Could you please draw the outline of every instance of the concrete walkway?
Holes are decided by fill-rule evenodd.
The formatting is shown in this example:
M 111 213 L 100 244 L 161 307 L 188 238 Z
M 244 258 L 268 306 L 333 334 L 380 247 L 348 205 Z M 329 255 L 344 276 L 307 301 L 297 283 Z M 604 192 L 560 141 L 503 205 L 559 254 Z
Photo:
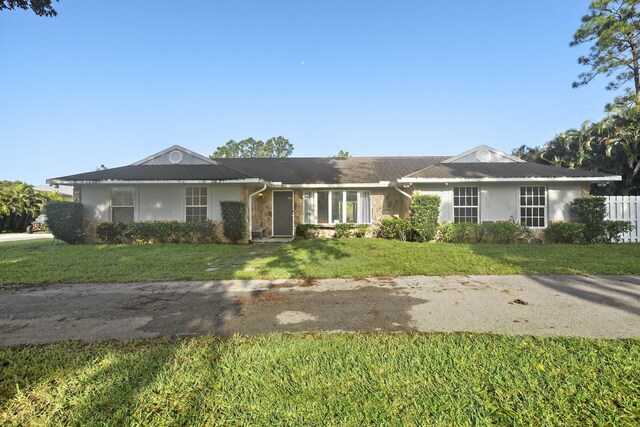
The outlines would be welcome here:
M 47 239 L 52 239 L 53 235 L 49 233 L 35 233 L 31 234 L 25 233 L 0 233 L 0 243 L 5 242 L 22 241 L 26 240 Z
M 552 336 L 575 336 L 611 338 L 640 337 L 640 276 L 482 276 L 413 277 L 354 280 L 342 279 L 318 280 L 172 282 L 121 284 L 88 284 L 0 288 L 0 346 L 28 343 L 45 343 L 68 339 L 92 340 L 110 338 L 116 339 L 215 334 L 226 336 L 234 333 L 257 334 L 272 332 L 327 331 L 463 331 Z

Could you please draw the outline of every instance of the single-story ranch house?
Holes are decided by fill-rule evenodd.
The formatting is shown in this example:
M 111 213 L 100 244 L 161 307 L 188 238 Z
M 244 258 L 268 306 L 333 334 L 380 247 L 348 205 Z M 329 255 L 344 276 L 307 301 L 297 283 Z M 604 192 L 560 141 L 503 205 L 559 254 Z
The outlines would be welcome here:
M 593 172 L 529 163 L 487 146 L 481 146 L 452 157 L 440 156 L 324 158 L 209 158 L 179 146 L 174 146 L 130 165 L 49 179 L 49 184 L 74 186 L 74 198 L 84 204 L 86 222 L 116 221 L 221 220 L 220 201 L 243 201 L 247 207 L 247 224 L 251 231 L 259 230 L 266 236 L 293 236 L 296 223 L 308 223 L 330 228 L 337 223 L 368 224 L 375 223 L 388 216 L 407 217 L 411 193 L 436 194 L 441 197 L 440 221 L 445 222 L 514 220 L 532 228 L 545 228 L 550 221 L 570 220 L 569 203 L 577 197 L 588 194 L 591 184 L 617 180 L 622 177 Z

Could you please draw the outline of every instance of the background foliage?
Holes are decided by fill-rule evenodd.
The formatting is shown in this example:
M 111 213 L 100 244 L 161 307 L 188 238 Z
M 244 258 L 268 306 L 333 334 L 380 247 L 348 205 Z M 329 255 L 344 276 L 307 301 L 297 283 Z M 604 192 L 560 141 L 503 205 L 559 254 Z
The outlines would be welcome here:
M 231 140 L 223 146 L 219 146 L 216 150 L 210 157 L 213 158 L 284 158 L 289 157 L 293 152 L 294 148 L 287 138 L 280 136 L 268 139 L 266 142 L 250 138 L 238 142 Z
M 55 192 L 43 192 L 35 190 L 33 186 L 20 181 L 0 181 L 0 232 L 4 231 L 9 232 L 24 232 L 26 228 L 42 211 L 44 203 L 48 201 L 61 201 L 61 196 Z

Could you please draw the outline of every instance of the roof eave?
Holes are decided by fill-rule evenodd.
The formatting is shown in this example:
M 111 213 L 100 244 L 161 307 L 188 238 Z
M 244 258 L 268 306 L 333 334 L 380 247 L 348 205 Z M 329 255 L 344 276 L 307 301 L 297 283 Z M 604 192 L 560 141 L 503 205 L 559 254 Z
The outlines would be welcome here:
M 554 182 L 600 182 L 621 181 L 622 177 L 618 175 L 614 176 L 592 177 L 515 177 L 503 178 L 493 177 L 471 178 L 413 178 L 405 177 L 398 180 L 399 183 L 439 183 L 462 182 L 520 182 L 524 181 L 541 182 L 551 181 Z
M 218 180 L 213 180 L 209 179 L 205 180 L 122 180 L 114 179 L 92 180 L 71 180 L 55 178 L 46 180 L 46 184 L 61 185 L 97 184 L 205 184 L 209 183 L 232 184 L 245 184 L 260 183 L 264 181 L 257 178 Z

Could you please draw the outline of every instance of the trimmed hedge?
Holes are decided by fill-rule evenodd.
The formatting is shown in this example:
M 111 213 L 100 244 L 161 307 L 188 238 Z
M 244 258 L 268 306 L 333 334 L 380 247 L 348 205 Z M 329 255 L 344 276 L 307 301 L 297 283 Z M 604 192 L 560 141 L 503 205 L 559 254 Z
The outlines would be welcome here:
M 135 243 L 211 243 L 215 242 L 215 225 L 210 221 L 192 221 L 188 222 L 172 221 L 156 222 L 135 222 L 127 225 L 125 235 Z
M 337 223 L 339 224 L 335 224 L 334 228 L 335 232 L 335 238 L 339 239 L 349 237 L 350 235 L 351 229 L 354 227 L 350 224 L 342 223 Z
M 500 222 L 486 222 L 481 224 L 471 223 L 453 223 L 447 224 L 439 228 L 440 233 L 444 242 L 453 243 L 497 243 L 506 244 L 515 243 L 520 236 L 530 236 L 531 232 L 528 228 L 518 224 L 513 221 L 502 221 Z
M 408 220 L 400 218 L 385 218 L 380 221 L 378 233 L 379 237 L 387 239 L 393 239 L 405 241 L 412 241 L 413 229 L 411 222 Z
M 432 241 L 438 229 L 438 223 L 440 211 L 441 198 L 437 195 L 429 195 L 417 194 L 412 196 L 410 207 L 410 221 L 413 231 L 413 238 L 417 241 Z
M 483 225 L 469 222 L 464 222 L 460 223 L 452 223 L 440 228 L 443 241 L 453 243 L 477 243 L 481 241 L 484 230 L 483 229 Z
M 246 221 L 245 214 L 246 216 L 245 203 L 238 201 L 220 201 L 223 224 L 223 228 L 224 236 L 232 242 L 236 243 L 246 238 Z
M 531 232 L 527 227 L 519 224 L 512 220 L 508 221 L 488 222 L 482 224 L 483 229 L 482 242 L 487 243 L 499 243 L 506 244 L 515 243 L 518 237 L 523 235 L 530 236 Z
M 574 222 L 550 222 L 545 231 L 545 239 L 551 243 L 555 243 L 576 244 L 585 242 L 585 224 Z
M 83 237 L 82 224 L 82 217 L 83 205 L 78 202 L 67 202 L 51 201 L 44 204 L 44 212 L 47 216 L 47 224 L 54 237 L 69 244 L 76 244 L 82 242 Z
M 113 244 L 120 244 L 127 243 L 131 240 L 126 236 L 127 228 L 127 224 L 120 222 L 105 222 L 97 225 L 95 230 L 96 236 L 99 239 L 100 243 Z
M 312 237 L 312 233 L 310 232 L 317 230 L 318 226 L 314 224 L 297 224 L 295 228 L 295 233 L 296 237 L 303 238 L 308 238 Z
M 136 222 L 128 224 L 117 222 L 114 223 L 108 222 L 98 224 L 96 228 L 96 236 L 98 239 L 98 243 L 109 244 L 135 243 L 140 244 L 167 243 L 212 243 L 216 242 L 216 226 L 213 222 L 209 221 L 179 222 L 181 221 L 151 221 L 147 222 Z

